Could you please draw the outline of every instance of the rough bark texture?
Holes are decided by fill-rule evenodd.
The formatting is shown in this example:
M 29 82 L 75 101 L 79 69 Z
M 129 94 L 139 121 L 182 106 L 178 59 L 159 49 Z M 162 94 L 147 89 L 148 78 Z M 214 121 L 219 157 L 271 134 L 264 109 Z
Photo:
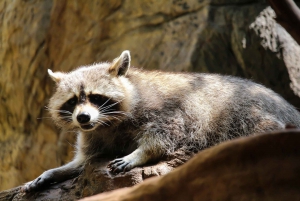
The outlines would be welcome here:
M 297 58 L 293 56 L 289 53 L 289 49 L 294 49 L 296 54 L 300 53 L 299 47 L 300 41 L 300 10 L 297 6 L 293 0 L 268 0 L 268 1 L 276 13 L 276 21 L 280 24 L 287 30 L 289 34 L 291 34 L 298 44 L 293 43 L 288 47 L 283 49 L 284 60 L 287 65 L 289 71 L 291 82 L 291 87 L 296 94 L 300 97 L 300 77 L 299 62 Z M 281 37 L 287 39 L 290 37 Z M 286 34 L 285 32 L 282 34 Z
M 135 168 L 129 172 L 122 174 L 113 175 L 112 173 L 108 171 L 107 165 L 111 159 L 104 159 L 100 161 L 96 161 L 86 165 L 83 172 L 76 178 L 57 184 L 48 187 L 44 190 L 37 192 L 24 194 L 21 189 L 21 186 L 7 191 L 0 192 L 0 201 L 28 201 L 32 200 L 41 201 L 46 200 L 50 201 L 65 200 L 71 201 L 72 200 L 77 200 L 81 198 L 113 190 L 120 188 L 129 187 L 142 182 L 151 177 L 164 175 L 168 173 L 178 166 L 181 165 L 189 159 L 194 154 L 190 153 L 189 154 L 178 151 L 168 158 L 154 165 L 141 168 Z
M 33 179 L 47 169 L 59 166 L 71 159 L 74 135 L 69 133 L 59 133 L 52 124 L 44 107 L 51 94 L 52 84 L 47 75 L 47 69 L 68 71 L 80 65 L 113 59 L 125 49 L 131 50 L 133 65 L 151 69 L 158 69 L 176 71 L 200 71 L 236 75 L 249 78 L 266 85 L 281 94 L 296 106 L 300 108 L 300 102 L 289 86 L 290 81 L 287 73 L 290 73 L 293 88 L 295 92 L 299 82 L 299 45 L 273 20 L 274 12 L 261 0 L 180 0 L 152 1 L 146 0 L 124 1 L 120 0 L 102 1 L 20 0 L 1 0 L 0 5 L 0 141 L 0 190 L 7 189 Z
M 293 0 L 268 0 L 268 1 L 270 5 L 274 10 L 276 14 L 276 21 L 286 29 L 293 37 L 297 42 L 299 45 L 300 43 L 300 10 L 297 6 Z

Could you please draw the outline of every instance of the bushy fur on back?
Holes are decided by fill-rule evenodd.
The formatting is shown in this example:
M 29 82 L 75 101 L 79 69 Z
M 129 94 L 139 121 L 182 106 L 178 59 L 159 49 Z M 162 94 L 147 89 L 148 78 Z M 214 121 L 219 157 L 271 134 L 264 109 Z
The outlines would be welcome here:
M 137 166 L 143 165 L 150 161 L 156 160 L 167 154 L 173 153 L 176 149 L 191 150 L 196 151 L 239 136 L 245 136 L 284 128 L 287 123 L 300 127 L 300 116 L 297 110 L 277 94 L 263 86 L 244 79 L 234 77 L 209 74 L 175 73 L 169 73 L 157 71 L 147 71 L 130 68 L 130 55 L 128 51 L 124 51 L 119 58 L 115 59 L 112 63 L 101 63 L 90 66 L 81 67 L 69 73 L 53 72 L 49 69 L 49 74 L 57 84 L 56 92 L 50 100 L 49 107 L 53 119 L 58 126 L 65 130 L 78 132 L 77 152 L 73 161 L 66 165 L 50 171 L 51 177 L 60 178 L 68 172 L 80 169 L 86 160 L 93 156 L 103 156 L 112 155 L 119 158 L 111 162 L 109 166 L 113 172 L 127 171 Z M 33 189 L 40 185 L 39 182 L 34 182 L 26 189 Z M 46 172 L 39 177 L 46 181 L 50 174 Z
M 128 79 L 133 83 L 139 93 L 139 101 L 132 112 L 137 119 L 141 118 L 141 125 L 146 127 L 147 134 L 142 134 L 142 138 L 150 145 L 152 140 L 157 141 L 157 144 L 165 144 L 161 147 L 168 148 L 164 151 L 172 151 L 176 148 L 181 147 L 194 148 L 199 150 L 223 141 L 237 137 L 284 128 L 285 124 L 290 123 L 299 127 L 300 125 L 300 117 L 298 112 L 282 98 L 272 91 L 258 84 L 245 80 L 233 77 L 207 74 L 193 74 L 173 73 L 149 72 L 133 69 L 128 75 Z
M 77 130 L 80 135 L 79 139 L 80 143 L 78 150 L 87 156 L 98 153 L 124 155 L 129 154 L 139 147 L 143 147 L 144 153 L 152 159 L 156 159 L 165 154 L 172 153 L 175 149 L 182 148 L 198 150 L 232 138 L 284 128 L 287 123 L 300 127 L 300 117 L 298 112 L 280 96 L 261 85 L 239 78 L 209 74 L 170 73 L 155 71 L 144 71 L 133 68 L 126 71 L 126 75 L 111 75 L 109 71 L 112 64 L 108 63 L 101 63 L 90 66 L 82 67 L 64 75 L 57 86 L 57 91 L 51 99 L 49 105 L 53 118 L 57 125 L 65 129 Z M 103 95 L 119 105 L 119 112 L 102 118 L 95 129 L 90 131 L 81 130 L 78 124 L 74 123 L 74 115 L 69 122 L 63 121 L 58 112 L 63 104 L 74 96 L 79 97 L 82 90 L 87 94 L 96 94 Z M 88 101 L 82 104 L 89 104 Z M 79 103 L 76 107 L 80 107 Z

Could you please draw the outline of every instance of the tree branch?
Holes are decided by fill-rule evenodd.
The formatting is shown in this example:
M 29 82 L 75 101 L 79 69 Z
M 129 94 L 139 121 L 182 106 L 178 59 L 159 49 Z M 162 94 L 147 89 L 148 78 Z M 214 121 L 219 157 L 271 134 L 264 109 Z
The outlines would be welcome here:
M 297 42 L 299 45 L 300 43 L 300 11 L 299 9 L 293 0 L 268 0 L 269 3 L 272 8 L 275 12 L 277 16 L 275 20 L 282 26 L 286 29 Z

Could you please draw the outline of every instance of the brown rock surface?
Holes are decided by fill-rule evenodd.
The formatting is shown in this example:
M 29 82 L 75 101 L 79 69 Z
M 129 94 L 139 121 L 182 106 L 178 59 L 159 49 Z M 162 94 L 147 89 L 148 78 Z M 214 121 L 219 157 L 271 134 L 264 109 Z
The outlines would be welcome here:
M 286 131 L 244 138 L 221 144 L 203 151 L 198 154 L 185 164 L 165 176 L 152 178 L 140 184 L 130 188 L 124 188 L 83 199 L 81 201 L 119 201 L 124 200 L 137 201 L 156 200 L 154 201 L 167 200 L 177 201 L 188 200 L 208 200 L 212 201 L 223 200 L 239 200 L 247 201 L 256 200 L 265 201 L 300 200 L 300 182 L 299 178 L 300 174 L 300 150 L 299 146 L 300 140 L 300 130 L 288 130 Z
M 47 75 L 47 69 L 67 71 L 80 65 L 113 59 L 125 49 L 131 50 L 133 66 L 139 66 L 149 69 L 157 69 L 177 71 L 198 71 L 237 75 L 250 78 L 266 85 L 280 93 L 291 102 L 300 108 L 299 100 L 289 87 L 288 71 L 292 76 L 293 89 L 297 91 L 299 65 L 298 58 L 299 47 L 291 38 L 272 18 L 272 10 L 267 9 L 264 0 L 210 0 L 150 1 L 146 0 L 124 1 L 119 0 L 105 1 L 87 1 L 33 0 L 29 1 L 17 0 L 1 0 L 0 5 L 0 158 L 0 190 L 7 189 L 33 179 L 46 170 L 60 165 L 71 159 L 72 144 L 74 136 L 69 133 L 59 133 L 54 127 L 44 107 L 47 103 L 52 90 L 52 84 Z

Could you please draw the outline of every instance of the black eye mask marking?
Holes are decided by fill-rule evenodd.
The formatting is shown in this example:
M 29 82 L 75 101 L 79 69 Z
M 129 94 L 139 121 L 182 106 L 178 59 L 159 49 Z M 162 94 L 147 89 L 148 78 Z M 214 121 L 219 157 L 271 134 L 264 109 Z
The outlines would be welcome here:
M 78 102 L 78 98 L 75 96 L 73 97 L 63 104 L 59 110 L 59 115 L 63 118 L 61 119 L 67 122 L 71 122 L 72 120 L 72 114 L 74 110 L 76 105 Z
M 113 111 L 117 111 L 121 108 L 120 107 L 119 103 L 105 96 L 97 94 L 90 94 L 88 97 L 90 102 L 97 107 L 100 111 L 104 113 Z M 109 116 L 109 113 L 108 114 Z

